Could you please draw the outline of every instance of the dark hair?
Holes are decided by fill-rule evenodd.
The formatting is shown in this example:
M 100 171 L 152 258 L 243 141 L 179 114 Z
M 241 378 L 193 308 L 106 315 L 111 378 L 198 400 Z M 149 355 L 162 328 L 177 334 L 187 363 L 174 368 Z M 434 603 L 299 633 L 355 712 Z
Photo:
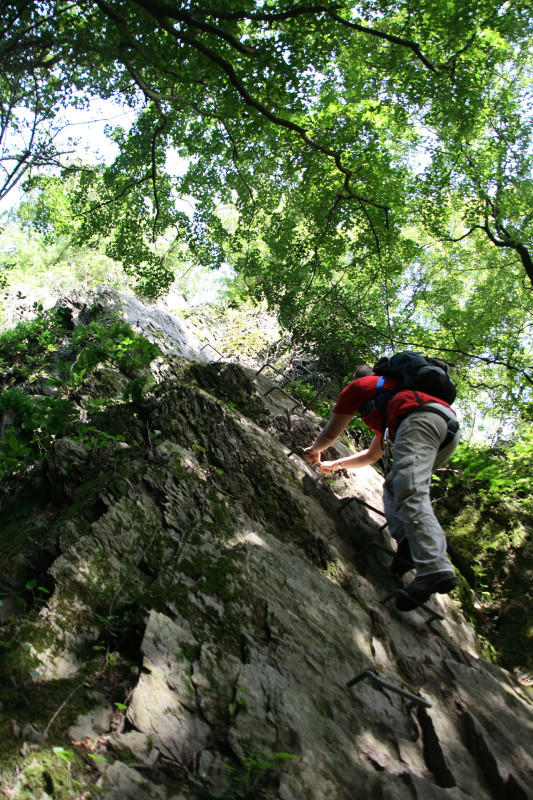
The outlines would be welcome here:
M 363 364 L 358 367 L 355 372 L 353 376 L 353 380 L 364 377 L 373 376 L 374 374 L 373 368 L 367 364 Z

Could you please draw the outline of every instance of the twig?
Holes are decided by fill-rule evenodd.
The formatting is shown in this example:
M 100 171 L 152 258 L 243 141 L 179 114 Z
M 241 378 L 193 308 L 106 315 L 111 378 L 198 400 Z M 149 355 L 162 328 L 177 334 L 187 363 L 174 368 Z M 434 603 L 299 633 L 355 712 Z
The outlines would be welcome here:
M 82 682 L 71 692 L 65 700 L 60 706 L 54 714 L 47 725 L 43 734 L 43 740 L 47 739 L 48 732 L 51 726 L 57 717 L 70 700 L 79 689 L 83 687 L 89 687 L 90 685 L 86 682 Z

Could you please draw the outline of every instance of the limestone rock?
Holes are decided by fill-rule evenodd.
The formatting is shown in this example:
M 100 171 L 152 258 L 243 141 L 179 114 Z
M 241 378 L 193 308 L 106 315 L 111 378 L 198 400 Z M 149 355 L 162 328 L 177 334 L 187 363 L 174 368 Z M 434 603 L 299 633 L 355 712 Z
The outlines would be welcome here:
M 67 437 L 63 437 L 54 441 L 49 449 L 46 461 L 48 481 L 54 492 L 61 490 L 69 497 L 73 498 L 77 488 L 82 482 L 88 459 L 88 451 L 80 444 Z
M 117 753 L 120 760 L 125 760 L 126 755 L 129 762 L 133 761 L 136 764 L 146 768 L 150 768 L 154 767 L 160 755 L 159 750 L 153 746 L 152 738 L 136 730 L 132 730 L 125 733 L 117 733 L 108 738 L 108 743 Z
M 532 800 L 533 702 L 526 689 L 504 670 L 483 660 L 482 647 L 453 597 L 434 597 L 429 604 L 445 618 L 428 624 L 427 610 L 400 613 L 385 599 L 402 585 L 389 571 L 391 540 L 382 523 L 382 478 L 371 466 L 324 482 L 297 454 L 286 457 L 295 444 L 308 445 L 322 421 L 298 408 L 286 413 L 286 399 L 277 392 L 268 395 L 269 379 L 237 364 L 211 364 L 189 338 L 157 366 L 157 381 L 128 422 L 133 407 L 117 404 L 114 420 L 123 418 L 135 433 L 127 447 L 86 452 L 67 439 L 58 440 L 49 456 L 49 476 L 61 489 L 52 499 L 34 493 L 16 522 L 31 529 L 44 519 L 51 560 L 48 575 L 55 588 L 42 606 L 4 626 L 1 675 L 6 750 L 18 758 L 22 740 L 13 738 L 33 723 L 40 732 L 54 719 L 46 741 L 23 753 L 19 778 L 9 777 L 11 796 L 26 800 L 33 760 L 42 759 L 32 792 L 47 798 L 55 766 L 66 788 L 60 797 L 76 797 L 73 780 L 95 782 L 106 800 L 200 800 L 207 796 L 275 797 L 281 800 L 500 800 Z M 108 310 L 123 309 L 142 329 L 155 331 L 158 316 L 116 296 Z M 96 761 L 81 750 L 69 763 L 49 749 L 94 738 L 104 761 Z M 76 325 L 106 310 L 101 294 L 88 300 L 69 300 Z M 333 458 L 349 453 L 344 444 L 332 448 Z M 195 363 L 183 364 L 185 349 L 190 346 Z M 355 676 L 363 676 L 348 693 L 344 684 Z M 341 510 L 341 499 L 350 497 L 355 499 Z
M 189 632 L 163 615 L 151 612 L 142 646 L 146 672 L 141 675 L 134 692 L 127 716 L 135 728 L 150 737 L 161 754 L 182 764 L 188 764 L 196 752 L 205 747 L 210 730 L 196 712 L 196 695 L 190 678 L 188 661 L 184 659 L 182 646 L 194 647 L 196 642 Z
M 156 786 L 132 767 L 119 761 L 115 762 L 107 767 L 97 782 L 100 797 L 106 800 L 167 800 L 167 794 L 164 788 Z
M 86 714 L 79 715 L 74 725 L 69 728 L 68 733 L 69 740 L 74 741 L 82 741 L 87 738 L 92 739 L 109 732 L 114 711 L 111 705 L 107 704 L 98 706 Z
M 134 330 L 160 345 L 164 350 L 189 360 L 197 360 L 205 363 L 213 359 L 213 355 L 208 348 L 203 349 L 203 344 L 181 319 L 159 308 L 145 305 L 134 298 L 116 290 L 105 287 L 97 287 L 96 289 L 78 293 L 62 299 L 58 305 L 70 310 L 74 324 L 86 324 L 96 317 L 106 316 L 110 319 L 117 314 L 130 324 Z

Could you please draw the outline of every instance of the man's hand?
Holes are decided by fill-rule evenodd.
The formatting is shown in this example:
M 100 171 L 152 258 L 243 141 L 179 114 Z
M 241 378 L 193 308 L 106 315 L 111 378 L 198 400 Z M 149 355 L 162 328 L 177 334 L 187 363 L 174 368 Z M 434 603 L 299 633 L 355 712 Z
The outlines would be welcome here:
M 311 466 L 315 466 L 320 463 L 320 459 L 321 451 L 319 450 L 314 450 L 312 446 L 305 449 L 303 457 Z
M 319 471 L 323 474 L 329 475 L 335 472 L 339 471 L 340 467 L 337 461 L 333 460 L 334 461 L 326 461 L 321 463 Z

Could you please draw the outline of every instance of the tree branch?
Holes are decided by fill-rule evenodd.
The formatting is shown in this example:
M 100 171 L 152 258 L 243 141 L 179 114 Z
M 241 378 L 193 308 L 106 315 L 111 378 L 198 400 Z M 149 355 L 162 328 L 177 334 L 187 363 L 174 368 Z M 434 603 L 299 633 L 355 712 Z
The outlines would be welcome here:
M 267 22 L 275 22 L 312 14 L 327 15 L 340 24 L 353 30 L 379 38 L 411 50 L 420 62 L 427 68 L 435 74 L 439 74 L 437 67 L 425 57 L 417 43 L 385 32 L 349 21 L 340 16 L 337 12 L 345 8 L 344 4 L 333 4 L 329 6 L 322 5 L 310 6 L 302 6 L 294 9 L 269 13 L 265 12 L 250 13 L 242 12 L 225 12 L 207 8 L 204 13 L 217 19 L 230 20 L 247 20 Z
M 156 237 L 156 228 L 160 213 L 160 207 L 157 182 L 156 146 L 157 138 L 163 131 L 169 122 L 169 118 L 164 112 L 160 103 L 160 96 L 156 93 L 152 92 L 136 69 L 125 60 L 124 61 L 125 65 L 136 84 L 143 92 L 147 100 L 152 102 L 157 109 L 162 118 L 162 121 L 151 137 L 150 151 L 152 188 L 155 208 L 155 213 L 152 230 L 152 235 L 154 242 Z
M 276 114 L 269 109 L 265 105 L 250 94 L 237 74 L 232 64 L 208 46 L 185 33 L 178 31 L 166 21 L 161 21 L 161 26 L 172 36 L 196 49 L 223 70 L 227 76 L 231 84 L 246 104 L 256 110 L 267 119 L 276 125 L 287 129 L 298 134 L 311 148 L 333 159 L 339 171 L 345 175 L 348 182 L 354 173 L 343 165 L 340 153 L 332 150 L 311 138 L 305 128 Z M 351 198 L 358 201 L 362 204 L 370 205 L 388 214 L 388 207 L 357 194 L 347 185 L 345 186 Z
M 288 10 L 273 12 L 260 12 L 250 13 L 243 11 L 226 12 L 219 9 L 207 8 L 204 10 L 204 14 L 213 18 L 231 21 L 244 20 L 271 22 L 282 21 L 308 14 L 326 14 L 332 11 L 341 10 L 344 8 L 344 4 L 340 3 L 339 4 L 302 6 Z
M 498 239 L 490 229 L 488 219 L 488 215 L 485 214 L 485 225 L 476 225 L 475 227 L 483 231 L 495 247 L 506 248 L 514 250 L 518 255 L 526 273 L 533 285 L 533 260 L 530 252 L 527 246 L 522 243 L 512 239 Z
M 115 202 L 124 196 L 134 187 L 151 180 L 151 173 L 127 184 L 119 194 L 108 200 L 93 205 L 85 211 L 80 212 L 77 216 L 85 216 L 101 208 L 103 208 Z
M 160 215 L 160 207 L 157 183 L 156 145 L 157 139 L 169 122 L 169 118 L 163 114 L 162 110 L 158 107 L 159 113 L 162 114 L 162 121 L 151 137 L 151 161 L 152 167 L 151 171 L 152 187 L 156 212 L 154 217 L 152 231 L 152 236 L 154 243 L 156 238 L 156 228 Z
M 491 365 L 497 365 L 502 366 L 511 371 L 523 376 L 527 382 L 533 385 L 533 375 L 528 372 L 523 368 L 514 365 L 508 361 L 497 357 L 482 356 L 466 351 L 459 347 L 455 348 L 437 347 L 429 346 L 425 344 L 409 341 L 398 341 L 397 344 L 411 348 L 419 348 L 428 352 L 457 354 L 473 360 Z
M 475 226 L 472 226 L 468 232 L 457 238 L 449 237 L 448 236 L 443 239 L 443 241 L 454 243 L 459 242 L 471 235 L 478 226 L 474 225 Z
M 333 11 L 327 11 L 330 17 L 344 26 L 362 33 L 370 35 L 411 50 L 414 54 L 421 62 L 428 69 L 435 74 L 440 74 L 437 69 L 423 54 L 419 45 L 415 42 L 371 28 L 346 20 L 342 17 Z
M 221 28 L 212 24 L 204 22 L 195 15 L 172 6 L 159 0 L 132 0 L 135 4 L 143 8 L 155 18 L 159 21 L 167 18 L 182 22 L 198 29 L 204 32 L 210 33 L 225 41 L 238 51 L 246 55 L 255 55 L 257 50 L 246 45 L 241 42 L 233 35 Z
M 252 204 L 252 212 L 255 216 L 256 205 L 252 189 L 244 177 L 240 168 L 237 162 L 239 156 L 236 142 L 230 129 L 225 119 L 220 115 L 216 115 L 219 120 L 219 122 L 226 132 L 232 145 L 232 160 L 236 171 L 247 190 Z

